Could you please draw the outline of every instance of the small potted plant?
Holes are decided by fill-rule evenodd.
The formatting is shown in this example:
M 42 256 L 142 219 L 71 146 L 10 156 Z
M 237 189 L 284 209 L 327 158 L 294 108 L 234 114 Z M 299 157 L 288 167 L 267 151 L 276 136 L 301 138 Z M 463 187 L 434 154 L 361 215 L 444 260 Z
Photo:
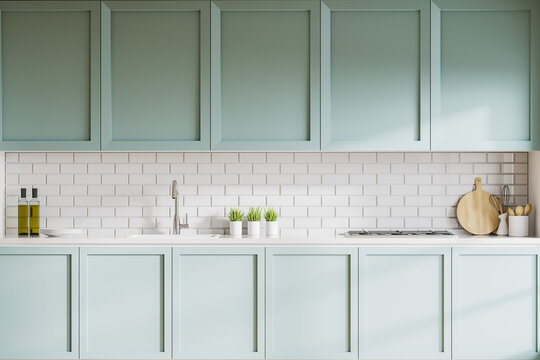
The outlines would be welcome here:
M 253 236 L 259 236 L 260 234 L 261 207 L 250 207 L 250 208 L 247 215 L 248 225 L 248 235 Z
M 242 211 L 240 209 L 236 208 L 232 208 L 229 212 L 230 228 L 230 235 L 233 236 L 241 236 L 242 234 L 242 222 L 244 215 Z
M 267 236 L 272 237 L 277 237 L 278 235 L 278 221 L 277 223 L 278 214 L 275 209 L 271 207 L 271 208 L 267 209 L 264 215 L 266 222 L 266 232 Z

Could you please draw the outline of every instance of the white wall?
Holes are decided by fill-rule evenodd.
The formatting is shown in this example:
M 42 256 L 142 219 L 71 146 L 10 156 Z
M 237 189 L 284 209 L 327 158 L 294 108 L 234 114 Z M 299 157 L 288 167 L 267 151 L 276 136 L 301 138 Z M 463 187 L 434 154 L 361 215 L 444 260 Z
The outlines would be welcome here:
M 169 232 L 172 225 L 173 201 L 170 197 L 170 185 L 173 179 L 178 179 L 182 214 L 189 213 L 191 232 L 224 234 L 229 225 L 225 215 L 230 207 L 273 206 L 280 212 L 281 236 L 333 236 L 351 228 L 426 228 L 453 229 L 459 227 L 455 215 L 455 207 L 460 195 L 472 190 L 475 176 L 482 176 L 485 190 L 498 194 L 502 184 L 509 184 L 519 203 L 527 203 L 527 153 L 209 153 L 161 153 L 5 153 L 6 229 L 8 235 L 16 234 L 17 222 L 16 202 L 21 186 L 39 188 L 42 207 L 42 227 L 84 228 L 88 236 L 124 236 L 135 233 Z
M 540 213 L 536 211 L 536 207 L 540 205 L 540 154 L 539 150 L 534 152 L 529 152 L 529 171 L 528 169 L 529 177 L 528 181 L 529 191 L 529 201 L 533 206 L 533 210 L 530 216 L 530 235 L 539 235 L 540 229 Z

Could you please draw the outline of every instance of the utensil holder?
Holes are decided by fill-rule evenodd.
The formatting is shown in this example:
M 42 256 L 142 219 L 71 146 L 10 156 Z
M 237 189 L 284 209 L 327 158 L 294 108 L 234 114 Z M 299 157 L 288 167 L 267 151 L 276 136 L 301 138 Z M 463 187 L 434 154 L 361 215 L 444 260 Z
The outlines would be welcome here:
M 529 235 L 529 216 L 509 216 L 509 236 L 514 237 L 525 237 Z

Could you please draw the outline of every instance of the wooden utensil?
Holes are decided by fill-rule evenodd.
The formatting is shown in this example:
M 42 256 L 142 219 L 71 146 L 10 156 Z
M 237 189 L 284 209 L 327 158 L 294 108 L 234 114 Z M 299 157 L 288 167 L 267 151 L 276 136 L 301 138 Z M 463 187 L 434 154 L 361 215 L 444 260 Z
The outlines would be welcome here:
M 532 205 L 529 203 L 525 205 L 524 215 L 527 216 L 531 213 L 532 209 Z
M 522 216 L 524 212 L 524 208 L 521 206 L 517 206 L 514 210 L 515 215 L 518 216 Z
M 476 235 L 483 235 L 488 234 L 496 230 L 499 224 L 498 210 L 491 206 L 489 198 L 491 194 L 482 190 L 481 183 L 481 178 L 475 178 L 475 190 L 464 195 L 459 202 L 457 208 L 457 217 L 459 222 L 465 230 Z
M 508 206 L 507 211 L 508 215 L 511 216 L 515 216 L 515 214 L 513 210 L 509 207 Z

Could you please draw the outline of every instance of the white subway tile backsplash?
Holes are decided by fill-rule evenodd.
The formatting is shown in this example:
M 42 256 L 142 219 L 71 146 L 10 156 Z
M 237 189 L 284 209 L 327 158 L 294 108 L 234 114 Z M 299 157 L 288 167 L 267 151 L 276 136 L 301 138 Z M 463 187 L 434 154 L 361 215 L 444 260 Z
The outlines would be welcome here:
M 126 163 L 129 161 L 129 154 L 127 153 L 102 153 L 101 156 L 102 154 L 101 162 L 104 164 Z
M 131 153 L 123 152 L 101 153 L 9 153 L 5 155 L 6 228 L 8 234 L 16 234 L 17 198 L 21 187 L 38 186 L 42 206 L 42 226 L 83 228 L 89 236 L 126 236 L 139 233 L 170 233 L 173 202 L 170 195 L 170 183 L 177 179 L 181 214 L 190 216 L 190 232 L 227 234 L 228 230 L 227 212 L 232 207 L 239 207 L 245 212 L 250 206 L 275 207 L 280 214 L 280 234 L 285 237 L 301 236 L 320 237 L 339 235 L 349 228 L 457 228 L 456 205 L 461 195 L 472 190 L 475 177 L 480 176 L 485 190 L 499 194 L 502 184 L 508 184 L 516 203 L 527 202 L 528 153 L 332 153 L 307 152 L 289 153 L 212 153 L 206 152 L 184 153 Z
M 132 163 L 142 163 L 147 164 L 156 162 L 157 154 L 155 153 L 129 153 L 129 161 Z
M 375 163 L 377 160 L 377 154 L 375 153 L 350 153 L 349 158 L 351 163 L 359 163 L 363 164 L 368 163 Z
M 294 159 L 296 163 L 320 163 L 322 160 L 322 154 L 320 153 L 295 153 L 294 155 Z
M 405 162 L 408 163 L 415 163 L 419 164 L 424 163 L 430 163 L 432 159 L 432 154 L 430 153 L 405 153 Z
M 288 163 L 293 163 L 294 161 L 294 157 L 293 153 L 267 153 L 266 156 L 266 162 L 271 163 L 277 163 L 281 164 Z
M 30 163 L 34 164 L 38 163 L 42 163 L 46 162 L 46 153 L 20 153 L 19 156 L 19 160 L 17 160 L 21 163 Z
M 400 163 L 404 162 L 404 153 L 378 153 L 377 156 L 377 162 L 382 163 Z

